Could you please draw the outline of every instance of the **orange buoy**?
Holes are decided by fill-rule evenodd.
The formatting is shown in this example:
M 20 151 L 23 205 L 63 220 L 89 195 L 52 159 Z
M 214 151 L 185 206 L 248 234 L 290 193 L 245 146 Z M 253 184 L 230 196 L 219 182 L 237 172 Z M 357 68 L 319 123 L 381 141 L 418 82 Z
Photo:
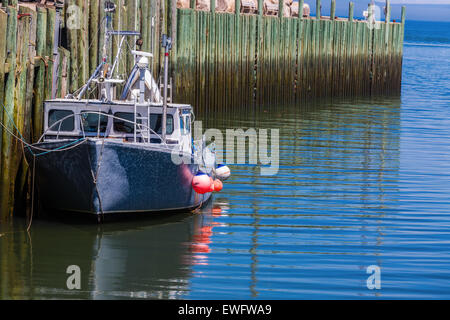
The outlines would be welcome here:
M 198 172 L 194 177 L 192 181 L 192 186 L 195 192 L 199 193 L 200 194 L 204 194 L 212 191 L 212 186 L 211 180 L 209 176 L 202 172 Z
M 214 190 L 214 181 L 212 177 L 208 177 L 210 178 L 210 187 L 209 192 L 213 192 Z
M 221 180 L 217 179 L 216 180 L 215 179 L 213 183 L 214 187 L 214 191 L 219 192 L 221 191 L 223 187 L 223 182 L 222 184 Z

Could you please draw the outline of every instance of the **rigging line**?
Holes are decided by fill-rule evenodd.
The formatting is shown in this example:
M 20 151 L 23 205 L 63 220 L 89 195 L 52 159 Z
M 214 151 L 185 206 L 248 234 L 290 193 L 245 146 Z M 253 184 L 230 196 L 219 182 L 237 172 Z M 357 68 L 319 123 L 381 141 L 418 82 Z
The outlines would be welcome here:
M 39 151 L 43 151 L 43 153 L 37 154 L 34 153 L 30 150 L 30 154 L 38 156 L 41 155 L 45 153 L 66 151 L 72 149 L 85 142 L 86 138 L 81 138 L 77 140 L 55 149 L 51 149 L 51 150 L 38 147 L 28 143 L 10 131 L 4 124 L 0 122 L 0 125 L 12 136 L 21 142 L 29 148 L 29 149 L 31 148 L 35 149 Z M 76 145 L 69 148 L 66 148 L 77 142 L 83 140 L 82 142 Z
M 57 148 L 49 150 L 48 151 L 37 154 L 34 156 L 39 156 L 55 152 L 67 151 L 77 147 L 87 141 L 87 139 L 83 138 L 79 138 L 81 139 L 78 139 L 69 143 Z M 81 143 L 78 143 L 79 142 Z M 79 144 L 76 144 L 77 143 Z M 77 145 L 74 145 L 75 144 Z
M 28 166 L 29 167 L 30 165 L 26 158 L 25 151 L 24 143 L 21 143 L 22 149 L 22 155 L 25 162 Z
M 9 113 L 5 106 L 1 101 L 0 103 L 2 106 L 9 119 L 12 123 L 16 130 L 20 136 L 21 138 L 18 140 L 22 141 L 23 144 L 25 140 L 23 136 L 17 126 L 14 120 Z M 0 125 L 5 128 L 6 131 L 14 136 L 4 124 L 0 122 Z M 29 151 L 32 153 L 32 152 L 30 149 Z

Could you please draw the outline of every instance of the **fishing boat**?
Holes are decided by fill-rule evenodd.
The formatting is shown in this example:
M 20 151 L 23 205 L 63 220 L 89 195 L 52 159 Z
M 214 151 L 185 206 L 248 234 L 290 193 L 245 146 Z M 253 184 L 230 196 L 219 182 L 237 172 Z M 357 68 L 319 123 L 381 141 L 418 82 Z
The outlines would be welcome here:
M 36 187 L 43 206 L 60 211 L 83 212 L 102 216 L 106 214 L 185 210 L 190 210 L 200 207 L 209 200 L 217 182 L 217 174 L 216 161 L 214 145 L 206 145 L 204 137 L 196 142 L 192 138 L 191 125 L 193 121 L 193 110 L 191 105 L 171 102 L 168 96 L 168 59 L 172 40 L 164 35 L 161 42 L 165 52 L 163 85 L 157 84 L 149 67 L 153 54 L 131 49 L 135 64 L 127 79 L 114 78 L 114 71 L 118 64 L 125 37 L 140 38 L 138 31 L 115 31 L 110 28 L 115 5 L 107 0 L 105 6 L 106 18 L 105 36 L 102 61 L 86 83 L 76 92 L 61 99 L 46 100 L 44 104 L 44 132 L 38 142 L 25 148 L 26 156 L 34 171 Z M 108 48 L 113 37 L 120 37 L 120 45 L 113 63 L 108 63 Z M 97 88 L 97 96 L 92 100 L 88 94 Z

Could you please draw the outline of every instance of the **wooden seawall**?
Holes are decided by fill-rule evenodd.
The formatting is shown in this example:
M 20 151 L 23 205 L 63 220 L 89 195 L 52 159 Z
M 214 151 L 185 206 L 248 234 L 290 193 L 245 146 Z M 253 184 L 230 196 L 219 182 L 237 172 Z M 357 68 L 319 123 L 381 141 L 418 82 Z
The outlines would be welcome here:
M 191 9 L 176 9 L 176 0 L 115 0 L 117 7 L 113 22 L 114 30 L 140 30 L 142 43 L 140 50 L 154 52 L 152 67 L 155 78 L 161 73 L 162 52 L 159 39 L 163 33 L 171 34 L 175 42 L 171 57 L 171 72 L 175 89 L 173 95 L 175 101 L 190 103 L 198 109 L 218 110 L 293 102 L 302 103 L 317 97 L 398 94 L 401 86 L 402 53 L 405 17 L 405 9 L 400 23 L 391 22 L 389 0 L 385 19 L 374 28 L 368 22 L 353 20 L 353 4 L 349 3 L 349 18 L 336 18 L 335 13 L 335 1 L 331 0 L 331 16 L 303 17 L 263 16 L 263 0 L 258 1 L 258 14 L 240 14 L 240 0 L 236 0 L 236 13 L 220 13 L 215 11 L 215 0 L 211 0 L 211 12 L 193 10 L 195 0 L 191 0 Z M 29 142 L 35 142 L 42 133 L 43 100 L 65 96 L 79 89 L 101 61 L 103 42 L 104 0 L 72 0 L 25 3 L 15 0 L 1 0 L 0 17 L 0 88 L 0 121 L 3 125 L 0 136 L 0 220 L 11 217 L 15 203 L 22 203 L 30 197 L 29 170 L 23 156 L 23 146 L 11 133 Z M 130 52 L 118 65 L 118 74 L 124 76 L 134 64 Z M 108 52 L 113 58 L 119 49 L 116 40 Z M 61 9 L 54 5 L 65 2 Z M 316 0 L 316 6 L 320 9 L 320 1 Z M 91 97 L 97 94 L 94 90 Z
M 366 21 L 358 21 L 353 18 L 353 4 L 349 3 L 349 18 L 336 18 L 334 10 L 336 4 L 332 1 L 330 16 L 304 18 L 263 16 L 261 12 L 257 15 L 240 14 L 238 9 L 235 14 L 214 12 L 213 5 L 210 12 L 198 11 L 191 9 L 178 9 L 176 43 L 173 65 L 175 69 L 175 97 L 181 101 L 187 101 L 199 108 L 217 109 L 259 105 L 276 105 L 282 103 L 299 102 L 318 97 L 343 96 L 364 96 L 382 94 L 399 94 L 401 86 L 402 55 L 405 14 L 403 7 L 401 23 L 390 22 L 390 8 L 387 12 L 384 21 L 372 26 Z M 259 0 L 259 7 L 262 8 L 262 0 Z M 237 9 L 240 2 L 236 1 Z M 320 7 L 319 0 L 316 7 Z

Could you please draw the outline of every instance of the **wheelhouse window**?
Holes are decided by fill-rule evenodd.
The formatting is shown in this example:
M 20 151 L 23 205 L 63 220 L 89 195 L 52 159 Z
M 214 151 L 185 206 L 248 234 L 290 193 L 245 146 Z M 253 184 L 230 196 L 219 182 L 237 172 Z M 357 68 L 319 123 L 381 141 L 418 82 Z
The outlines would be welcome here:
M 93 132 L 99 132 L 103 133 L 106 131 L 108 123 L 108 118 L 106 114 L 106 113 L 101 114 L 101 115 L 97 113 L 86 113 L 90 111 L 83 111 L 80 118 L 81 118 L 81 124 L 84 131 L 92 133 Z
M 118 112 L 114 114 L 114 119 L 113 123 L 114 131 L 118 132 L 127 133 L 134 133 L 134 113 Z M 136 123 L 140 124 L 142 123 L 140 119 L 137 119 Z M 141 117 L 141 114 L 137 114 L 138 117 Z M 121 118 L 119 119 L 116 118 Z
M 75 113 L 69 110 L 50 110 L 48 114 L 48 125 L 51 131 L 70 132 L 74 131 L 75 127 L 75 120 L 73 116 L 74 114 Z M 72 117 L 68 117 L 71 116 L 72 114 Z M 65 119 L 62 121 L 60 120 Z M 58 123 L 56 122 L 61 121 Z
M 180 128 L 181 134 L 189 134 L 190 132 L 190 116 L 180 116 Z
M 180 116 L 179 119 L 180 117 L 180 130 L 183 134 L 184 130 L 184 117 Z
M 190 116 L 186 116 L 185 120 L 186 122 L 186 132 L 189 133 L 191 129 L 191 120 Z
M 151 125 L 150 126 L 153 131 L 160 135 L 162 134 L 162 114 L 151 114 L 150 117 L 150 121 Z M 167 134 L 172 134 L 174 129 L 173 122 L 173 116 L 168 114 L 167 117 L 166 122 L 166 126 Z

